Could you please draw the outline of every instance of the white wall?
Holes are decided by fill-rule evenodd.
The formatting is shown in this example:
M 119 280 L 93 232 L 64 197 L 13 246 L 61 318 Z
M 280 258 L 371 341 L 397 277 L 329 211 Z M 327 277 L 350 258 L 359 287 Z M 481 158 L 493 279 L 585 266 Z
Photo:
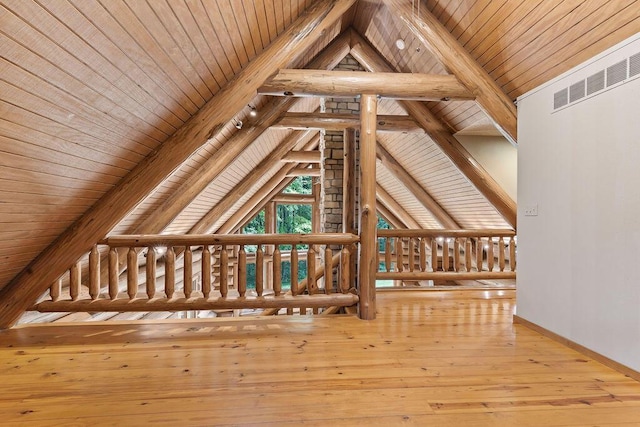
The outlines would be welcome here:
M 501 136 L 468 135 L 456 134 L 456 138 L 474 158 L 496 181 L 514 201 L 517 201 L 517 150 L 508 140 Z
M 521 97 L 518 103 L 519 145 L 518 152 L 518 246 L 517 315 L 638 371 L 640 365 L 640 75 L 554 112 L 553 93 L 640 51 L 639 34 L 555 80 Z M 524 216 L 524 210 L 538 204 L 538 216 Z

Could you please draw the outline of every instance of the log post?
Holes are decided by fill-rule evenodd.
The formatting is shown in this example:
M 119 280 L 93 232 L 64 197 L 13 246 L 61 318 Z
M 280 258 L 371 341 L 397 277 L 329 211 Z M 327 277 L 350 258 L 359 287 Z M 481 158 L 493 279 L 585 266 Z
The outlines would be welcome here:
M 510 270 L 514 272 L 516 271 L 516 246 L 515 239 L 511 236 L 509 243 L 510 259 L 509 257 Z
M 220 249 L 219 264 L 219 276 L 220 292 L 222 297 L 226 299 L 228 292 L 228 254 L 226 245 L 221 245 Z
M 471 238 L 466 237 L 465 248 L 465 265 L 467 272 L 471 272 L 472 266 L 472 247 Z
M 187 245 L 184 250 L 183 267 L 183 287 L 184 293 L 186 298 L 190 298 L 192 294 L 193 288 L 193 276 L 192 269 L 193 258 L 191 246 Z
M 297 249 L 297 245 L 293 244 L 291 250 L 290 265 L 291 265 L 290 269 L 291 275 L 290 273 L 291 281 L 291 294 L 295 296 L 299 294 L 298 279 L 299 274 L 298 273 L 298 262 L 299 258 Z
M 127 259 L 127 292 L 130 299 L 134 299 L 136 297 L 138 289 L 138 254 L 135 247 L 131 247 L 128 252 Z
M 169 299 L 173 298 L 175 290 L 175 252 L 172 246 L 168 246 L 165 255 L 165 293 L 167 298 Z
M 154 247 L 150 246 L 152 247 L 148 247 L 147 253 L 146 270 L 146 292 L 149 299 L 154 298 L 156 290 L 156 253 Z
M 112 247 L 109 251 L 108 259 L 109 277 L 109 295 L 111 300 L 115 300 L 119 292 L 119 268 L 118 253 L 116 248 Z
M 89 293 L 92 300 L 94 300 L 98 298 L 100 291 L 100 255 L 98 250 L 97 245 L 94 245 L 90 253 L 89 260 Z
M 209 245 L 204 245 L 202 254 L 201 265 L 202 287 L 202 291 L 204 298 L 209 298 L 211 290 L 211 254 L 210 250 Z
M 360 145 L 360 221 L 359 292 L 360 296 L 359 307 L 359 318 L 367 320 L 375 319 L 375 279 L 377 267 L 377 239 L 376 235 L 377 221 L 376 198 L 376 131 L 377 99 L 375 95 L 363 94 L 360 101 L 361 105 L 360 112 L 361 122 Z
M 275 245 L 275 248 L 273 254 L 273 286 L 274 292 L 276 296 L 280 296 L 282 289 L 282 284 L 281 267 L 282 269 L 281 260 L 281 251 L 279 245 Z
M 264 292 L 264 252 L 261 244 L 258 243 L 256 253 L 255 276 L 255 283 L 256 291 L 258 296 L 262 296 Z
M 325 293 L 329 295 L 332 291 L 333 285 L 333 269 L 332 260 L 333 256 L 332 249 L 327 245 L 325 249 L 324 264 L 324 273 Z
M 60 298 L 61 291 L 62 285 L 62 278 L 60 277 L 51 285 L 50 290 L 50 295 L 51 301 L 55 302 L 59 300 Z
M 309 294 L 317 294 L 318 290 L 316 271 L 316 252 L 314 249 L 314 245 L 309 245 L 307 255 L 307 290 Z
M 71 300 L 75 301 L 79 298 L 81 283 L 81 266 L 79 261 L 72 265 L 69 271 L 70 281 L 70 285 L 69 289 Z
M 247 277 L 247 268 L 246 251 L 244 245 L 240 245 L 238 253 L 238 270 L 237 281 L 238 279 L 237 287 L 240 297 L 244 297 L 246 295 Z

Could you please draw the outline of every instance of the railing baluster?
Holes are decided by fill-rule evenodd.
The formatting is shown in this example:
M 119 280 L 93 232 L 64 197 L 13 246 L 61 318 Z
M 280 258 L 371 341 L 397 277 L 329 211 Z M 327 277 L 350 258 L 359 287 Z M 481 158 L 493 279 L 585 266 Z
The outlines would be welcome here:
M 431 266 L 432 272 L 436 272 L 438 269 L 438 247 L 437 238 L 432 238 L 431 245 Z
M 492 236 L 488 238 L 487 253 L 487 261 L 488 271 L 493 271 L 494 267 L 494 248 Z
M 276 244 L 273 254 L 273 281 L 274 293 L 277 297 L 281 295 L 282 285 L 282 280 L 281 273 L 282 269 L 281 260 L 281 252 L 278 244 Z
M 414 271 L 415 267 L 415 241 L 413 238 L 409 238 L 408 241 L 408 263 L 409 271 Z
M 167 298 L 171 300 L 174 296 L 175 290 L 175 252 L 172 246 L 168 246 L 165 255 L 165 293 Z
M 219 262 L 220 263 L 219 274 L 220 292 L 222 297 L 226 298 L 228 294 L 228 254 L 227 250 L 226 245 L 221 245 L 220 251 Z
M 256 253 L 255 276 L 256 283 L 255 283 L 257 295 L 262 296 L 264 292 L 264 252 L 261 244 L 258 243 Z
M 96 300 L 100 293 L 100 255 L 98 250 L 97 245 L 94 245 L 90 253 L 89 260 L 89 293 L 92 300 Z
M 398 272 L 402 272 L 404 268 L 403 249 L 403 245 L 402 238 L 397 237 L 395 238 L 396 260 L 396 271 Z
M 458 238 L 454 238 L 454 246 L 453 253 L 454 265 L 453 267 L 455 272 L 461 271 L 460 270 L 460 243 Z
M 420 238 L 419 241 L 419 253 L 420 271 L 425 272 L 427 271 L 426 264 L 426 239 L 424 238 Z
M 62 276 L 55 281 L 53 283 L 50 288 L 50 295 L 51 301 L 58 301 L 60 298 L 61 291 L 62 285 Z
M 511 271 L 516 271 L 516 246 L 515 239 L 511 236 L 509 243 L 510 257 L 509 262 Z
M 340 289 L 343 294 L 349 291 L 350 285 L 350 263 L 351 265 L 350 256 L 350 250 L 348 245 L 344 245 L 344 246 L 341 252 L 340 267 Z
M 135 247 L 130 247 L 127 256 L 127 292 L 129 299 L 133 299 L 136 297 L 138 289 L 138 254 Z
M 211 269 L 212 265 L 211 260 L 211 253 L 209 245 L 204 245 L 203 248 L 201 263 L 202 291 L 204 298 L 209 298 L 211 290 L 211 281 L 212 273 Z
M 500 237 L 499 238 L 498 244 L 499 256 L 499 268 L 501 272 L 504 271 L 505 267 L 505 249 L 504 238 Z
M 298 261 L 299 263 L 299 257 L 297 249 L 297 245 L 292 245 L 290 261 L 291 293 L 295 296 L 299 294 L 298 280 L 299 274 Z
M 307 256 L 307 289 L 309 294 L 316 294 L 318 290 L 316 274 L 316 253 L 312 245 L 309 245 Z
M 483 252 L 484 248 L 483 245 L 482 238 L 478 237 L 476 241 L 476 268 L 478 272 L 484 271 L 483 270 Z
M 240 297 L 244 297 L 246 295 L 247 279 L 247 268 L 246 251 L 244 245 L 240 245 L 238 253 L 238 283 L 237 287 Z
M 450 270 L 450 265 L 449 244 L 449 240 L 446 236 L 443 240 L 442 249 L 442 270 L 446 272 Z
M 112 247 L 109 251 L 108 261 L 109 273 L 109 295 L 111 300 L 115 300 L 117 298 L 119 291 L 119 277 L 118 254 L 116 248 Z
M 467 237 L 465 243 L 465 265 L 467 272 L 471 272 L 472 268 L 472 245 L 471 238 Z
M 329 295 L 332 291 L 333 285 L 333 267 L 332 262 L 333 254 L 331 249 L 328 244 L 325 249 L 324 266 L 324 271 L 325 293 Z
M 81 266 L 80 262 L 76 262 L 69 270 L 70 282 L 70 286 L 69 291 L 71 300 L 76 301 L 78 298 L 80 293 L 81 279 Z
M 192 294 L 193 290 L 193 255 L 192 251 L 191 246 L 187 245 L 184 252 L 183 257 L 183 290 L 186 298 L 190 298 Z
M 146 273 L 146 293 L 148 298 L 151 299 L 155 297 L 156 289 L 156 256 L 155 247 L 151 246 L 147 248 Z
M 385 242 L 385 268 L 387 272 L 391 272 L 391 261 L 392 257 L 391 242 L 392 237 L 386 237 Z

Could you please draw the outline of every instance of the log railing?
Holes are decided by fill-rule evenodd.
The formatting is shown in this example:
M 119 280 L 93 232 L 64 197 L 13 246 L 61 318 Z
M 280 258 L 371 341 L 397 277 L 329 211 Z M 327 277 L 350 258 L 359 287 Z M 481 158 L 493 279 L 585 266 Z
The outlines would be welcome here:
M 417 281 L 424 280 L 457 280 L 512 279 L 516 278 L 516 236 L 514 230 L 496 230 L 492 229 L 480 230 L 412 230 L 378 230 L 378 237 L 381 250 L 379 259 L 381 267 L 376 275 L 376 279 Z
M 142 235 L 109 237 L 94 247 L 90 253 L 71 267 L 64 281 L 60 278 L 50 288 L 49 294 L 31 309 L 42 312 L 175 311 L 198 310 L 310 308 L 317 312 L 320 308 L 352 306 L 358 302 L 358 296 L 351 291 L 353 279 L 349 269 L 351 254 L 359 238 L 351 234 L 318 234 L 208 235 Z M 303 281 L 299 281 L 298 266 L 300 255 L 297 245 L 308 245 L 306 255 L 308 275 Z M 108 251 L 109 283 L 100 283 L 100 251 Z M 290 261 L 291 290 L 283 293 L 282 280 L 283 258 Z M 247 264 L 255 263 L 255 289 L 247 293 Z M 118 267 L 118 254 L 121 250 L 127 252 L 126 278 L 121 280 Z M 265 292 L 266 275 L 271 274 L 272 290 Z M 340 251 L 333 252 L 330 247 L 341 247 Z M 247 254 L 248 247 L 255 252 Z

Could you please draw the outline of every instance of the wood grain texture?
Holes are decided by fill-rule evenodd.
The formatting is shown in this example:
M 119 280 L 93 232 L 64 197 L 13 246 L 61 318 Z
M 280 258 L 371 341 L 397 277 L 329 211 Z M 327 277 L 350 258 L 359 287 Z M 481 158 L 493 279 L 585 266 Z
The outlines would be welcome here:
M 303 16 L 257 58 L 235 75 L 233 83 L 228 84 L 203 108 L 165 142 L 162 147 L 136 166 L 115 188 L 108 193 L 59 237 L 48 250 L 37 257 L 27 268 L 0 291 L 0 328 L 7 328 L 16 321 L 22 311 L 38 297 L 52 281 L 83 253 L 89 250 L 93 242 L 105 236 L 122 218 L 215 133 L 255 96 L 255 90 L 276 70 L 285 66 L 296 57 L 298 51 L 307 48 L 351 6 L 353 1 L 322 0 L 309 8 Z
M 397 290 L 378 293 L 378 319 L 367 323 L 350 316 L 294 316 L 209 320 L 110 322 L 94 324 L 26 326 L 0 333 L 0 374 L 3 384 L 0 413 L 5 424 L 30 426 L 155 424 L 163 426 L 240 425 L 395 425 L 559 427 L 597 425 L 635 426 L 638 420 L 640 383 L 510 320 L 515 308 L 514 291 L 419 291 Z

